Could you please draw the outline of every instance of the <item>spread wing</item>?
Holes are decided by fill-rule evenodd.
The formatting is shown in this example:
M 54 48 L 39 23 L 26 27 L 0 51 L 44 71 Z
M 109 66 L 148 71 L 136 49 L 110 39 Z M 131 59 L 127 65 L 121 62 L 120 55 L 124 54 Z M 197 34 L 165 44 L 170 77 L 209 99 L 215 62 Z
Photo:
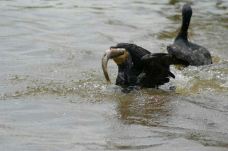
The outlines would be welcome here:
M 170 55 L 163 53 L 156 53 L 152 54 L 146 55 L 141 59 L 143 64 L 144 69 L 143 70 L 138 77 L 137 82 L 144 87 L 157 87 L 160 85 L 162 85 L 168 82 L 170 77 L 175 78 L 174 74 L 170 72 L 170 65 L 173 64 L 173 59 Z

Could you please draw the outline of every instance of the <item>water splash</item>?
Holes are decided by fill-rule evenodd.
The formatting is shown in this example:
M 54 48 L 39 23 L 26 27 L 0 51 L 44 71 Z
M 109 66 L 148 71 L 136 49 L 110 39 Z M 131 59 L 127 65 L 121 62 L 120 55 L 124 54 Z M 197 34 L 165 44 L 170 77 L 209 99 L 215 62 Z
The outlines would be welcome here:
M 194 67 L 192 66 L 185 68 L 181 71 L 180 70 L 176 70 L 173 68 L 175 72 L 175 75 L 177 75 L 175 80 L 172 80 L 175 84 L 177 88 L 176 91 L 177 93 L 186 95 L 200 93 L 207 90 L 207 91 L 224 92 L 228 92 L 227 82 L 228 80 L 228 70 L 227 72 L 228 62 L 224 62 L 219 64 L 214 64 L 207 66 Z

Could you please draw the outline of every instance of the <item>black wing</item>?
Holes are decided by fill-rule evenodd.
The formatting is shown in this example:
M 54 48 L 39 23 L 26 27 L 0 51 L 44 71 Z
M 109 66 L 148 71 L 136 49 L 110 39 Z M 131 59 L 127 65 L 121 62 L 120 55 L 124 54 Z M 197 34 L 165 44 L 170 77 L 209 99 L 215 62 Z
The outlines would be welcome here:
M 138 83 L 144 87 L 148 87 L 152 88 L 157 87 L 160 85 L 162 85 L 168 82 L 170 77 L 175 78 L 174 74 L 170 72 L 170 65 L 173 64 L 173 59 L 170 55 L 163 53 L 156 53 L 152 54 L 146 55 L 141 59 L 144 67 L 143 72 L 142 71 L 138 77 L 137 82 Z

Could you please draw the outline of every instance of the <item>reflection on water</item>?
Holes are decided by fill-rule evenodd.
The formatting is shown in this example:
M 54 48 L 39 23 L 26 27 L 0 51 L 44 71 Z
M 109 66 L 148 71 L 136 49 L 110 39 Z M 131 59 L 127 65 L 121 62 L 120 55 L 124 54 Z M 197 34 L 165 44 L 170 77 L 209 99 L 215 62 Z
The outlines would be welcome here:
M 124 0 L 120 1 L 71 1 L 56 0 L 48 1 L 40 0 L 31 2 L 26 0 L 1 1 L 0 8 L 0 37 L 1 41 L 0 70 L 0 150 L 147 150 L 192 150 L 213 151 L 228 150 L 228 104 L 227 100 L 228 84 L 228 62 L 227 47 L 228 35 L 227 10 L 228 4 L 225 0 L 211 1 L 199 1 L 163 0 L 154 2 L 149 0 L 137 1 Z M 153 52 L 166 52 L 166 46 L 172 43 L 181 24 L 181 7 L 186 2 L 190 2 L 194 10 L 189 32 L 191 41 L 198 43 L 208 48 L 212 52 L 214 64 L 209 66 L 184 68 L 171 66 L 171 70 L 176 76 L 171 82 L 156 89 L 135 90 L 127 94 L 122 93 L 121 89 L 113 84 L 107 85 L 102 74 L 100 62 L 104 50 L 118 42 L 132 42 L 144 47 Z M 114 82 L 117 70 L 114 63 L 109 63 L 112 81 Z
M 165 96 L 161 93 L 156 95 L 156 91 L 151 91 L 155 93 L 152 95 L 147 95 L 144 93 L 140 94 L 139 92 L 135 97 L 135 95 L 131 96 L 121 97 L 117 106 L 120 119 L 129 124 L 138 124 L 154 126 L 159 126 L 160 122 L 160 120 L 164 120 L 167 115 L 168 115 L 168 111 L 165 107 L 165 103 L 167 103 L 168 99 L 166 95 Z

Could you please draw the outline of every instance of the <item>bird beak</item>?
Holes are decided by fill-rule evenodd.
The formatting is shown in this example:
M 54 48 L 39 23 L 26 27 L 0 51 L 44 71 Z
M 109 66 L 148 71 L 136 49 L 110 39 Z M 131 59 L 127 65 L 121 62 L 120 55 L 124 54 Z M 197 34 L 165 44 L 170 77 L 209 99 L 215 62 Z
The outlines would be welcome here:
M 108 73 L 107 67 L 108 61 L 109 59 L 113 59 L 116 63 L 116 64 L 120 64 L 124 61 L 126 60 L 123 58 L 126 58 L 126 54 L 128 54 L 126 50 L 127 49 L 121 48 L 111 48 L 107 50 L 106 51 L 102 58 L 102 67 L 105 78 L 109 84 L 110 83 L 111 83 Z

